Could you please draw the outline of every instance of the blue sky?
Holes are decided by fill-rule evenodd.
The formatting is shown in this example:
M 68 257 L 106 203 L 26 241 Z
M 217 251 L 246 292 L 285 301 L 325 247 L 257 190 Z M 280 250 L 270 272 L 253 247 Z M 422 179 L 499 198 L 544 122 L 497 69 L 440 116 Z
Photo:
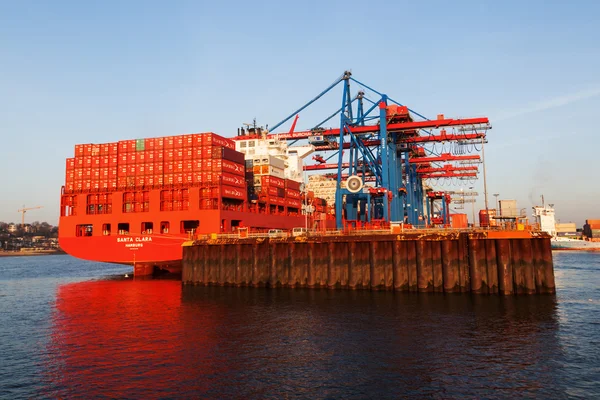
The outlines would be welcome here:
M 0 1 L 0 134 L 3 152 L 0 157 L 0 221 L 19 221 L 18 207 L 44 205 L 26 216 L 28 221 L 58 222 L 59 190 L 64 181 L 65 159 L 73 154 L 73 145 L 206 131 L 233 136 L 237 127 L 255 117 L 260 124 L 275 124 L 333 82 L 347 68 L 358 79 L 429 117 L 441 113 L 453 117 L 488 116 L 493 126 L 486 149 L 487 176 L 490 208 L 494 206 L 493 193 L 500 193 L 500 199 L 517 199 L 519 207 L 530 209 L 543 193 L 547 202 L 555 204 L 558 219 L 582 224 L 586 218 L 600 218 L 596 205 L 600 196 L 598 146 L 600 140 L 591 121 L 600 107 L 600 31 L 597 27 L 600 3 L 589 1 L 468 1 L 380 2 L 326 1 L 281 2 L 123 1 L 86 2 L 74 1 Z M 339 92 L 299 116 L 298 128 L 307 128 L 339 107 Z M 475 209 L 484 207 L 482 194 Z M 474 185 L 483 194 L 482 180 Z

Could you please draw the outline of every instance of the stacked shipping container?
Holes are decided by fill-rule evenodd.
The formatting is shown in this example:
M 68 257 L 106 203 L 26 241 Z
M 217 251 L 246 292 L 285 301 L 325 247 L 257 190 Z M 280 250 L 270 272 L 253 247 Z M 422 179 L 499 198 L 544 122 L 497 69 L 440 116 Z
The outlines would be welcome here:
M 204 133 L 121 141 L 101 144 L 83 144 L 75 146 L 75 157 L 67 159 L 66 166 L 65 194 L 124 191 L 130 192 L 170 187 L 213 186 L 218 188 L 202 192 L 211 198 L 217 197 L 246 200 L 244 173 L 244 155 L 236 151 L 234 141 L 210 132 Z M 184 192 L 164 194 L 169 200 L 161 199 L 161 209 L 186 209 L 187 196 Z M 103 205 L 92 207 L 96 211 L 109 208 L 107 199 L 94 197 L 89 205 Z M 145 201 L 130 201 L 124 198 L 124 204 L 128 204 L 126 212 L 138 208 L 143 211 Z M 142 205 L 136 207 L 137 202 Z
M 271 155 L 257 156 L 253 159 L 246 160 L 246 179 L 248 182 L 249 194 L 259 201 L 271 206 L 285 207 L 292 212 L 298 212 L 302 205 L 300 187 L 300 183 L 296 181 L 288 179 L 284 179 L 285 162 L 282 160 Z
M 586 224 L 584 225 L 583 234 L 589 238 L 594 240 L 599 239 L 600 241 L 600 219 L 588 219 L 587 221 L 586 219 Z

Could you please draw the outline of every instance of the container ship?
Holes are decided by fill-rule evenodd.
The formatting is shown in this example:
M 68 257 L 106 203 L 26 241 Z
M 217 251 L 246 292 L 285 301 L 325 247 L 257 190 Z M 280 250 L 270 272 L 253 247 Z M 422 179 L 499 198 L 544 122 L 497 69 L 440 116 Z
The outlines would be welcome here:
M 278 229 L 286 231 L 298 227 L 324 228 L 335 224 L 326 202 L 302 187 L 302 159 L 312 152 L 311 146 L 288 148 L 286 142 L 268 138 L 259 128 L 249 128 L 233 140 L 211 132 L 93 144 L 79 144 L 75 146 L 74 157 L 66 159 L 66 179 L 61 191 L 59 242 L 62 249 L 71 255 L 86 260 L 133 265 L 135 276 L 151 275 L 158 269 L 176 273 L 181 270 L 182 244 L 198 234 L 256 232 Z
M 541 231 L 545 231 L 552 236 L 551 241 L 551 246 L 552 250 L 577 250 L 600 251 L 600 241 L 597 241 L 588 234 L 587 236 L 588 240 L 579 239 L 575 238 L 576 234 L 576 230 L 574 226 L 570 229 L 563 229 L 573 224 L 557 224 L 555 220 L 555 211 L 551 205 L 533 206 L 534 215 Z M 600 220 L 587 220 L 586 227 L 592 227 L 597 226 L 600 228 Z M 599 228 L 596 235 L 600 237 L 600 230 Z M 594 224 L 597 221 L 598 223 Z

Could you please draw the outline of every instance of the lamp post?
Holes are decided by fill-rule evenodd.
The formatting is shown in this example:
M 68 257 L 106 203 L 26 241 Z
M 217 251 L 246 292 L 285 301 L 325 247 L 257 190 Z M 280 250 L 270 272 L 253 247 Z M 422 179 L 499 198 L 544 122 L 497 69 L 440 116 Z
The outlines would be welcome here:
M 470 185 L 469 190 L 471 191 L 472 199 L 472 211 L 473 229 L 475 226 L 475 193 L 473 190 L 474 187 Z

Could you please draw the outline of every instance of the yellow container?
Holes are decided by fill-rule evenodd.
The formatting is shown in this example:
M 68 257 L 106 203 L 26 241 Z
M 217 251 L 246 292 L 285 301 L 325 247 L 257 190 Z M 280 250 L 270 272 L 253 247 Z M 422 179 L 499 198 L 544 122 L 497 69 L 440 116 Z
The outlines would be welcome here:
M 525 225 L 521 223 L 518 223 L 517 225 L 517 229 L 518 231 L 522 231 L 525 230 Z

